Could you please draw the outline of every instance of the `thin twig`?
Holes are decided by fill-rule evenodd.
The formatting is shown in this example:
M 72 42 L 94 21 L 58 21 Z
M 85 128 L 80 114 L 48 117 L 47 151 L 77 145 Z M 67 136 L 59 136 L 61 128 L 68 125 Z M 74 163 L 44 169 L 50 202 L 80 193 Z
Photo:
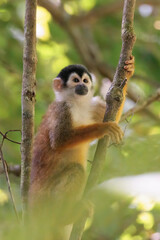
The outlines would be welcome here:
M 7 183 L 8 189 L 10 196 L 11 200 L 14 210 L 16 216 L 18 221 L 19 221 L 19 218 L 16 207 L 15 202 L 12 191 L 9 177 L 8 172 L 8 168 L 5 160 L 4 159 L 2 149 L 3 144 L 5 139 L 10 140 L 6 138 L 6 136 L 9 131 L 7 131 L 5 134 L 3 134 L 0 132 L 3 137 L 0 145 L 0 159 L 2 162 L 3 168 L 5 175 Z M 14 131 L 15 130 L 10 130 L 10 131 Z M 13 140 L 12 142 L 14 142 Z
M 151 104 L 156 101 L 160 101 L 160 89 L 159 89 L 155 92 L 157 93 L 155 93 L 143 102 L 141 104 L 137 105 L 129 110 L 124 114 L 122 116 L 121 121 L 125 120 L 128 117 L 134 114 L 143 110 Z
M 21 142 L 19 142 L 12 140 L 11 139 L 7 137 L 7 134 L 10 132 L 18 132 L 16 131 L 21 132 L 21 130 L 8 130 L 4 135 L 0 130 L 0 134 L 4 137 L 3 138 L 8 140 L 9 141 L 13 143 L 18 144 L 19 144 L 20 146 Z
M 124 137 L 127 129 L 127 128 L 131 122 L 133 118 L 134 114 L 132 114 L 129 120 L 127 118 L 125 119 L 127 123 L 124 129 Z M 138 103 L 139 99 L 138 97 L 136 104 Z M 121 118 L 122 118 L 122 117 L 121 116 Z M 121 119 L 120 120 L 121 122 Z
M 6 178 L 8 189 L 10 196 L 11 200 L 14 210 L 16 216 L 18 221 L 19 221 L 19 218 L 16 207 L 15 202 L 11 188 L 10 180 L 9 177 L 7 169 L 7 166 L 3 157 L 3 154 L 1 148 L 0 149 L 0 157 L 2 161 L 3 166 Z
M 132 114 L 129 120 L 127 119 L 125 119 L 127 123 L 125 126 L 124 131 L 124 137 L 127 129 L 127 128 L 131 122 L 133 118 L 134 114 Z

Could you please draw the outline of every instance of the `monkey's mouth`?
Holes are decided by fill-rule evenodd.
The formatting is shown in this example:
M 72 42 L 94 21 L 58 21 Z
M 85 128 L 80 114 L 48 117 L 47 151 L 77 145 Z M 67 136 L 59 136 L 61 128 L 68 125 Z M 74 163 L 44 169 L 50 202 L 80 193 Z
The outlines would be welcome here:
M 88 89 L 84 84 L 80 84 L 76 86 L 75 89 L 75 93 L 79 95 L 86 95 L 88 93 Z

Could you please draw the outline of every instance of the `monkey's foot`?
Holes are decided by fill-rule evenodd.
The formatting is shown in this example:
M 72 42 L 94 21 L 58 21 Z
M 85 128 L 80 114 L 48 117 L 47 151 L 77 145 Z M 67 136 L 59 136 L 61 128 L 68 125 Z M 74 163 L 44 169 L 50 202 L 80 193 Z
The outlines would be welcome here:
M 134 56 L 130 56 L 130 59 L 125 61 L 125 65 L 124 68 L 126 71 L 126 78 L 128 79 L 133 76 L 135 68 L 135 64 L 134 66 L 135 60 Z
M 119 144 L 121 142 L 124 135 L 123 131 L 121 129 L 118 125 L 117 123 L 113 122 L 109 122 L 105 123 L 106 125 L 106 135 L 110 137 L 110 140 L 114 143 Z

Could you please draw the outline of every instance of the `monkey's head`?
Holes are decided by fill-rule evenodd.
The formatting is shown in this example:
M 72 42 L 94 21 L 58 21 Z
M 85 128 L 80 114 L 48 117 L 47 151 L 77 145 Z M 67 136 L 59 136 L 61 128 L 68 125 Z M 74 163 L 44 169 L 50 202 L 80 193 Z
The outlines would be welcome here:
M 92 77 L 87 68 L 82 65 L 69 65 L 61 70 L 57 77 L 53 80 L 53 86 L 56 96 L 57 100 L 65 100 L 65 101 L 69 100 L 80 99 L 80 100 L 84 99 L 92 98 L 93 94 L 93 84 Z

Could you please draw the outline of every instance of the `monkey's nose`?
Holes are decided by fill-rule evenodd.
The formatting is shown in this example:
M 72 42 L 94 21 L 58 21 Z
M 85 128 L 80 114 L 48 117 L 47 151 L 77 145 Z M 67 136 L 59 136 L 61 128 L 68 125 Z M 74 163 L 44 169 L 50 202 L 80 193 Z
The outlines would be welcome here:
M 86 95 L 88 92 L 88 88 L 83 84 L 78 84 L 75 88 L 75 93 L 79 95 Z

